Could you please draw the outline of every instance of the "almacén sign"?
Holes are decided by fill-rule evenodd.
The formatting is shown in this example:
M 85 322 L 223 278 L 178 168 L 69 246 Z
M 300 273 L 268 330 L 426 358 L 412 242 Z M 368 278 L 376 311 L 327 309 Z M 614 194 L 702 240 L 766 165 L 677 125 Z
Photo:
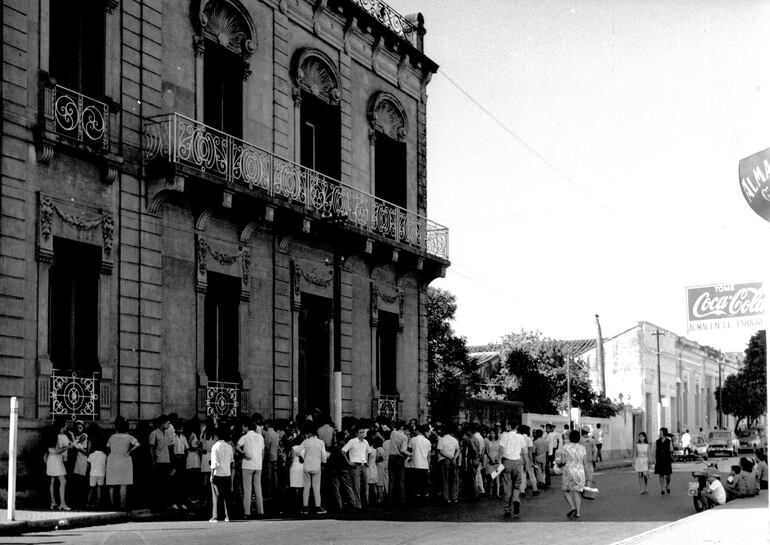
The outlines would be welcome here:
M 765 293 L 762 282 L 748 282 L 744 283 L 720 284 L 687 288 L 688 320 L 688 332 L 697 331 L 746 328 L 755 329 L 763 327 L 765 308 Z

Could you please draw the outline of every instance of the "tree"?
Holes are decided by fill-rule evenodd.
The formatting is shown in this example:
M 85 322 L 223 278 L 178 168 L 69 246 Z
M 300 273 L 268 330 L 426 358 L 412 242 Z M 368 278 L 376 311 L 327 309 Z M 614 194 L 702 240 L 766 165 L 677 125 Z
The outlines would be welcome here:
M 726 377 L 720 392 L 720 388 L 716 389 L 715 393 L 717 408 L 724 413 L 734 415 L 736 419 L 736 430 L 741 420 L 746 419 L 747 427 L 751 427 L 758 417 L 766 413 L 767 408 L 766 403 L 767 388 L 766 379 L 767 368 L 766 359 L 766 330 L 759 330 L 751 338 L 744 353 L 744 362 L 740 371 L 736 374 Z M 724 406 L 720 408 L 720 397 Z
M 447 419 L 455 415 L 459 399 L 466 398 L 469 388 L 474 388 L 473 378 L 474 374 L 469 361 L 466 339 L 455 334 L 452 324 L 457 307 L 455 296 L 451 292 L 429 286 L 427 294 L 428 342 L 429 397 L 432 418 Z
M 566 412 L 568 407 L 567 396 L 567 362 L 569 362 L 570 386 L 573 407 L 579 407 L 584 414 L 592 416 L 612 416 L 617 413 L 618 405 L 608 400 L 600 400 L 590 384 L 587 366 L 582 359 L 571 357 L 566 343 L 543 337 L 540 332 L 523 331 L 504 336 L 503 342 L 506 364 L 512 374 L 519 378 L 519 386 L 512 394 L 512 398 L 522 402 L 527 411 L 545 414 L 553 414 L 560 411 Z

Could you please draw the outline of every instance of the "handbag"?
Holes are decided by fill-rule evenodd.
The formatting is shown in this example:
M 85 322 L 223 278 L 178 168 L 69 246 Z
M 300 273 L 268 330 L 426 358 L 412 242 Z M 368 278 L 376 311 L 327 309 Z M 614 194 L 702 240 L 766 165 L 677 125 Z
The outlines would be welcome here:
M 598 489 L 593 481 L 589 481 L 592 486 L 585 485 L 582 494 L 583 499 L 591 500 L 596 499 L 599 493 L 599 489 Z

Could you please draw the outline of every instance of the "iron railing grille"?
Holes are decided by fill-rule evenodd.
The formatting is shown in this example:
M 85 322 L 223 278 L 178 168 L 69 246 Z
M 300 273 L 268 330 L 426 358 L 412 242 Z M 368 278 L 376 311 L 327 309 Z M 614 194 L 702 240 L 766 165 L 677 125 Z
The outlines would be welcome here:
M 44 113 L 46 129 L 57 134 L 87 145 L 103 150 L 108 150 L 110 134 L 109 128 L 110 114 L 109 106 L 105 103 L 59 85 L 44 88 Z
M 73 419 L 82 419 L 95 420 L 99 418 L 99 385 L 100 381 L 98 373 L 81 373 L 69 371 L 60 371 L 54 370 L 50 378 L 50 385 L 51 416 L 67 416 Z
M 398 36 L 414 44 L 415 34 L 415 26 L 382 0 L 353 0 L 353 2 L 363 9 L 378 21 Z
M 424 217 L 300 165 L 282 158 L 246 142 L 177 113 L 148 118 L 144 126 L 144 155 L 148 162 L 157 161 L 183 165 L 231 184 L 236 184 L 255 192 L 260 191 L 271 197 L 302 206 L 307 213 L 340 220 L 345 224 L 402 243 L 443 259 L 448 259 L 448 229 Z
M 383 416 L 393 421 L 398 420 L 400 413 L 400 401 L 398 396 L 381 395 L 374 400 L 375 404 L 375 417 Z
M 206 416 L 221 418 L 226 417 L 237 417 L 240 413 L 240 396 L 241 388 L 238 383 L 215 381 L 209 380 L 205 392 L 205 398 Z

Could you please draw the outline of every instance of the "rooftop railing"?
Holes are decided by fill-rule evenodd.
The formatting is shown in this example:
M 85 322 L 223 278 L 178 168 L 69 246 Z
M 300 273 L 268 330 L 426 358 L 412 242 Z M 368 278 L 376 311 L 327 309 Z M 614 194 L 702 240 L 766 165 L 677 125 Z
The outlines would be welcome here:
M 310 169 L 277 156 L 251 144 L 177 113 L 172 113 L 146 119 L 144 126 L 144 154 L 146 162 L 166 162 L 187 167 L 234 185 L 302 206 L 308 214 L 340 220 L 346 225 L 396 241 L 442 259 L 448 259 L 448 229 L 424 217 Z
M 357 5 L 363 9 L 373 17 L 401 38 L 406 40 L 414 44 L 416 33 L 416 29 L 414 25 L 383 1 L 379 0 L 351 0 Z

